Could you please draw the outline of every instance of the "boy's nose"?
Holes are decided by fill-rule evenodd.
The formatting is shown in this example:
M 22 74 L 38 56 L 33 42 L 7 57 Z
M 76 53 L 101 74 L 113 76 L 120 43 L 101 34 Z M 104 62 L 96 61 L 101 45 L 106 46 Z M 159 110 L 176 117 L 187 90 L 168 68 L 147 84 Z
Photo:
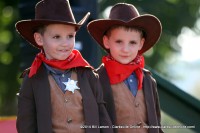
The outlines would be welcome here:
M 62 46 L 66 46 L 70 44 L 72 42 L 68 39 L 63 39 L 62 42 Z
M 128 46 L 124 46 L 122 49 L 123 52 L 128 52 L 129 51 L 129 47 Z

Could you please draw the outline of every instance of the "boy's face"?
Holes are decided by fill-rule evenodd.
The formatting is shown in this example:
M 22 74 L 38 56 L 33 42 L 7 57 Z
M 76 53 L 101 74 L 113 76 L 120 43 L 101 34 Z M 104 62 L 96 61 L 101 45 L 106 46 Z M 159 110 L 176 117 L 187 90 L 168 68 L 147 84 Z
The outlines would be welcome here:
M 58 24 L 51 24 L 46 27 L 44 32 L 43 34 L 39 33 L 34 33 L 34 37 L 36 42 L 38 45 L 43 47 L 45 54 L 45 55 L 47 59 L 64 60 L 69 56 L 74 48 L 75 42 L 75 36 L 76 34 L 75 27 L 70 25 Z
M 132 30 L 128 30 L 124 28 L 116 28 L 112 30 L 110 35 L 109 37 L 105 35 L 103 38 L 103 40 L 105 48 L 109 49 L 110 51 L 111 56 L 117 61 L 122 64 L 127 64 L 134 60 L 137 55 L 139 50 L 141 50 L 142 47 L 144 43 L 145 39 L 141 37 L 141 35 L 138 31 Z

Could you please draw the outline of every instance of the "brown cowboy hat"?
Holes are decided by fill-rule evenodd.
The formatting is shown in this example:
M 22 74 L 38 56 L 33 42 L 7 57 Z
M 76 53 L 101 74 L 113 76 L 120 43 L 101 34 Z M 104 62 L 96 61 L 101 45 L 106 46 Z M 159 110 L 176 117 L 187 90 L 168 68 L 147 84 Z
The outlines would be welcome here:
M 121 25 L 126 26 L 137 27 L 141 29 L 145 32 L 145 42 L 142 48 L 139 52 L 140 55 L 149 49 L 159 40 L 161 33 L 161 31 L 162 27 L 160 22 L 159 19 L 152 15 L 148 14 L 143 15 L 139 15 L 138 11 L 137 10 L 133 5 L 125 3 L 119 3 L 115 5 L 114 5 L 111 10 L 110 12 L 109 19 L 100 19 L 92 21 L 87 25 L 87 28 L 92 37 L 99 43 L 102 48 L 108 52 L 110 51 L 104 47 L 103 40 L 103 35 L 104 37 L 106 31 L 111 27 L 115 25 Z
M 86 21 L 90 14 L 89 12 L 85 15 L 81 21 L 77 23 L 76 22 L 74 17 L 68 0 L 43 0 L 39 2 L 38 2 L 35 7 L 35 19 L 23 20 L 17 22 L 15 26 L 17 30 L 17 31 L 23 38 L 29 42 L 34 46 L 38 48 L 42 48 L 35 42 L 33 34 L 37 28 L 44 25 L 53 24 L 64 24 L 71 25 L 75 26 L 77 30 L 81 27 L 82 24 Z

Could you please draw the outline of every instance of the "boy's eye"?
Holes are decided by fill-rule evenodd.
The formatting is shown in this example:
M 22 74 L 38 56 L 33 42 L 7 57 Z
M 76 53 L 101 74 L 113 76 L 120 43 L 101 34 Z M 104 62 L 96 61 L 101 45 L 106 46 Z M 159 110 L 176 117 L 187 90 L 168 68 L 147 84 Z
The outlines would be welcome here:
M 61 37 L 57 35 L 52 38 L 57 39 Z
M 68 35 L 68 37 L 69 39 L 74 37 L 74 35 Z
M 138 44 L 134 41 L 131 41 L 130 44 Z
M 121 43 L 123 41 L 119 40 L 116 40 L 116 43 Z

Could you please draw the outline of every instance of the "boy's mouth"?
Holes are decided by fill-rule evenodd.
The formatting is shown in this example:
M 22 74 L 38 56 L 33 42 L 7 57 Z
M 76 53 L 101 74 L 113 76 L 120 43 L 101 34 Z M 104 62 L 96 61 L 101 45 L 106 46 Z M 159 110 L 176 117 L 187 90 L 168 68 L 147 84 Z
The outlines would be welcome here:
M 68 51 L 66 50 L 58 50 L 62 52 Z
M 69 50 L 63 49 L 61 50 L 57 50 L 60 52 L 67 52 Z
M 126 55 L 121 55 L 122 58 L 128 58 L 130 56 Z

